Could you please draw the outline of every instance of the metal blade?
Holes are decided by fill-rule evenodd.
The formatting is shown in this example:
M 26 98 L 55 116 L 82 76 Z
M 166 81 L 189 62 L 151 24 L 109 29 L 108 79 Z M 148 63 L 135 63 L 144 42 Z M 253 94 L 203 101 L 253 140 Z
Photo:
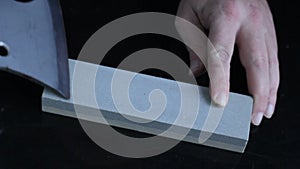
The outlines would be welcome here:
M 66 98 L 70 97 L 69 76 L 67 56 L 67 50 L 62 13 L 58 0 L 26 0 L 0 0 L 0 69 L 14 73 L 43 85 L 51 88 Z

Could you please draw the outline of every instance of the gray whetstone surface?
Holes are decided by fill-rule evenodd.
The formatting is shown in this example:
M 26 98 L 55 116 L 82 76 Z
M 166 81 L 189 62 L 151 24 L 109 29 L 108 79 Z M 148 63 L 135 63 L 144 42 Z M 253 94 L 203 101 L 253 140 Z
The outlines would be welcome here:
M 136 75 L 130 85 L 129 92 L 130 101 L 135 108 L 142 112 L 148 110 L 150 106 L 148 98 L 151 91 L 158 89 L 164 92 L 167 101 L 163 113 L 155 121 L 147 123 L 139 123 L 131 121 L 124 117 L 129 113 L 132 118 L 136 115 L 129 112 L 124 113 L 118 112 L 113 102 L 111 90 L 111 82 L 113 74 L 116 69 L 78 61 L 69 60 L 71 89 L 71 98 L 67 100 L 52 92 L 51 89 L 45 89 L 42 98 L 42 107 L 43 111 L 60 115 L 83 119 L 94 122 L 98 112 L 98 108 L 92 106 L 88 103 L 85 105 L 75 105 L 87 110 L 75 113 L 73 89 L 73 78 L 75 64 L 85 67 L 83 76 L 78 78 L 83 80 L 82 85 L 77 88 L 77 96 L 85 97 L 86 86 L 84 80 L 91 78 L 88 76 L 94 76 L 92 70 L 98 68 L 95 78 L 95 93 L 98 104 L 103 115 L 110 125 L 152 134 L 158 134 L 166 130 L 170 125 L 174 125 L 174 122 L 178 114 L 180 103 L 180 91 L 177 83 L 186 84 L 170 80 L 141 74 Z M 183 141 L 199 144 L 199 137 L 200 133 L 211 133 L 211 136 L 206 141 L 201 144 L 222 149 L 238 152 L 243 152 L 247 144 L 249 135 L 252 107 L 253 101 L 251 97 L 233 93 L 231 93 L 228 105 L 226 106 L 218 124 L 213 132 L 208 131 L 204 129 L 205 121 L 209 115 L 208 110 L 211 105 L 208 88 L 187 84 L 188 87 L 199 89 L 199 93 L 188 93 L 192 95 L 200 95 L 200 102 L 198 115 L 193 126 L 188 134 Z M 117 69 L 126 74 L 131 75 L 136 73 Z M 135 117 L 144 118 L 140 114 Z M 145 120 L 147 120 L 146 116 L 145 114 Z M 181 134 L 179 132 L 175 134 Z M 171 138 L 176 139 L 176 137 Z

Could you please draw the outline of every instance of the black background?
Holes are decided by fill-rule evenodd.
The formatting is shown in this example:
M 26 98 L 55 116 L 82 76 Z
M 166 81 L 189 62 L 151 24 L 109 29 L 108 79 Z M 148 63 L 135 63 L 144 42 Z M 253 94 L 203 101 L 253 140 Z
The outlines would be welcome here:
M 298 109 L 299 83 L 300 52 L 299 29 L 300 16 L 297 1 L 290 1 L 286 0 L 277 2 L 269 1 L 273 13 L 278 36 L 281 77 L 281 82 L 275 114 L 271 120 L 264 120 L 260 127 L 251 127 L 250 139 L 245 154 L 240 154 L 187 143 L 181 143 L 171 150 L 159 156 L 143 159 L 130 159 L 117 156 L 103 150 L 91 141 L 81 128 L 77 120 L 45 113 L 41 111 L 41 96 L 43 87 L 5 72 L 0 72 L 0 169 L 23 168 L 220 168 L 273 168 L 299 168 L 300 162 L 300 143 L 299 128 L 300 113 Z M 76 58 L 87 39 L 97 30 L 114 19 L 130 14 L 140 12 L 162 12 L 175 14 L 178 6 L 178 0 L 129 0 L 125 1 L 117 0 L 103 1 L 89 0 L 83 1 L 61 0 L 63 10 L 70 58 Z M 150 47 L 157 47 L 172 51 L 188 62 L 187 52 L 182 44 L 165 37 L 154 35 L 142 35 L 127 39 L 120 43 L 111 50 L 102 64 L 114 67 L 125 57 L 135 51 Z M 233 57 L 231 77 L 231 91 L 248 95 L 244 69 L 240 66 L 237 51 Z M 131 135 L 146 136 L 129 130 L 118 129 L 120 131 Z M 149 71 L 145 73 L 166 77 L 167 75 L 158 71 Z M 199 78 L 199 84 L 207 86 L 207 76 Z

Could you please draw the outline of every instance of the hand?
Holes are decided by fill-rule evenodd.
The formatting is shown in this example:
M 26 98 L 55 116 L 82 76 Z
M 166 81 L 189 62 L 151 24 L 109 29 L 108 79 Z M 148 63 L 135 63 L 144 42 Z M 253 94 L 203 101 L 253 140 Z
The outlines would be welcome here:
M 196 76 L 199 76 L 206 66 L 210 79 L 210 90 L 212 99 L 217 105 L 224 106 L 228 103 L 229 89 L 230 65 L 235 43 L 237 43 L 239 49 L 240 59 L 246 70 L 249 92 L 254 96 L 254 103 L 252 115 L 252 123 L 257 126 L 261 123 L 263 116 L 271 118 L 274 112 L 276 102 L 279 83 L 279 67 L 277 54 L 278 50 L 275 30 L 272 15 L 266 0 L 182 0 L 178 10 L 178 16 L 187 20 L 202 30 L 208 31 L 208 36 L 210 41 L 216 50 L 221 64 L 222 69 L 216 64 L 214 64 L 214 59 L 210 59 L 210 57 L 206 56 L 207 64 L 203 63 L 195 53 L 190 50 L 191 69 Z M 183 29 L 181 24 L 176 22 L 176 28 L 185 41 L 192 37 L 185 29 Z

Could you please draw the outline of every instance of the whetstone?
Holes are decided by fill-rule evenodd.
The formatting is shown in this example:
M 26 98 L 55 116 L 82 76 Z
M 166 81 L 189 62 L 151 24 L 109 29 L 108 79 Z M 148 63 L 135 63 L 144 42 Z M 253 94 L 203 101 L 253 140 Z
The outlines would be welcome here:
M 76 114 L 74 106 L 74 85 L 74 69 L 75 63 L 87 67 L 84 71 L 84 76 L 80 77 L 83 81 L 91 78 L 88 76 L 95 76 L 95 95 L 97 99 L 97 103 L 106 121 L 113 126 L 129 129 L 151 134 L 157 134 L 166 130 L 169 126 L 174 124 L 180 104 L 180 92 L 178 89 L 178 83 L 183 84 L 191 88 L 198 89 L 200 93 L 188 93 L 192 99 L 195 96 L 200 96 L 199 112 L 194 124 L 188 134 L 183 140 L 189 142 L 199 144 L 199 135 L 206 132 L 212 135 L 205 141 L 200 144 L 204 145 L 237 152 L 244 152 L 246 146 L 248 141 L 250 128 L 253 100 L 251 97 L 234 93 L 230 93 L 229 103 L 225 108 L 219 122 L 216 126 L 214 131 L 206 131 L 204 124 L 209 115 L 209 108 L 215 106 L 211 104 L 208 88 L 199 86 L 151 76 L 112 68 L 74 60 L 69 60 L 69 65 L 71 88 L 71 97 L 67 100 L 58 95 L 50 89 L 45 89 L 42 98 L 42 107 L 43 111 L 60 115 L 77 118 L 84 117 L 84 120 L 93 121 L 97 113 L 90 113 L 94 111 L 97 112 L 99 108 L 90 106 L 88 98 L 86 105 L 75 105 L 78 107 L 84 107 L 89 109 L 89 111 L 81 111 Z M 158 89 L 164 92 L 167 102 L 164 111 L 155 121 L 147 123 L 138 123 L 125 118 L 129 113 L 131 118 L 143 119 L 148 120 L 147 115 L 135 114 L 132 112 L 119 112 L 116 108 L 112 94 L 111 85 L 113 74 L 117 70 L 126 75 L 136 75 L 130 84 L 129 93 L 131 103 L 136 109 L 142 112 L 147 110 L 150 106 L 148 98 L 151 91 Z M 77 86 L 76 90 L 81 92 L 76 93 L 76 97 L 85 97 L 86 85 Z M 95 73 L 89 72 L 91 67 L 99 70 Z M 78 117 L 78 113 L 82 115 Z M 179 131 L 177 134 L 181 134 Z

